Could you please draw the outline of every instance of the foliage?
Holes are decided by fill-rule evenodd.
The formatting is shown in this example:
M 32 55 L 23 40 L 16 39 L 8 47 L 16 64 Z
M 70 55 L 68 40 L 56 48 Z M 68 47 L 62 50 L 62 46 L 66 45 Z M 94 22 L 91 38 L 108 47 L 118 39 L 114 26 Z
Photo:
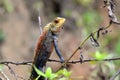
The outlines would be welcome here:
M 98 51 L 97 50 L 94 57 L 99 60 L 105 59 L 107 55 L 106 53 L 101 53 Z
M 120 39 L 119 37 L 118 42 L 117 40 L 114 48 L 114 53 L 115 51 L 114 55 L 119 56 L 120 56 Z M 114 62 L 117 68 L 118 67 L 119 69 L 120 61 L 114 61 Z
M 90 80 L 102 80 L 104 78 L 106 80 L 110 79 L 116 72 L 116 63 L 113 62 L 115 61 L 102 62 L 104 61 L 100 61 L 95 64 L 95 61 L 94 64 L 95 66 L 96 64 L 96 67 L 94 69 L 91 73 L 89 79 Z M 105 50 L 105 52 L 96 51 L 93 55 L 93 57 L 97 59 L 98 60 L 109 59 L 114 57 L 114 55 L 112 54 L 108 54 Z M 116 78 L 116 80 L 119 80 L 119 78 Z M 91 62 L 92 63 L 93 65 L 93 62 Z
M 69 78 L 71 74 L 71 72 L 70 72 L 65 69 L 59 70 L 58 72 L 54 73 L 53 73 L 51 68 L 49 66 L 46 70 L 45 73 L 44 73 L 38 69 L 34 66 L 34 68 L 39 76 L 38 76 L 36 80 L 38 80 L 40 76 L 42 76 L 50 80 L 69 80 Z
M 5 37 L 5 36 L 2 30 L 0 30 L 0 43 L 4 41 Z
M 87 6 L 91 4 L 94 0 L 78 0 L 76 1 L 84 6 Z
M 43 3 L 38 1 L 33 4 L 33 8 L 37 11 L 43 7 Z
M 0 71 L 3 69 L 3 65 L 1 63 L 0 66 Z
M 115 46 L 115 47 L 114 51 L 119 54 L 117 55 L 120 55 L 120 38 L 119 38 Z
M 98 12 L 97 12 L 93 10 L 89 10 L 85 12 L 81 15 L 81 16 L 76 23 L 78 26 L 82 26 L 85 27 L 85 31 L 88 33 L 91 33 L 94 29 L 95 31 L 96 27 L 99 27 L 97 26 L 101 23 L 102 19 Z
M 0 0 L 0 5 L 2 5 L 2 6 L 6 12 L 11 13 L 14 9 L 14 8 L 10 0 Z
M 94 69 L 91 73 L 89 79 L 90 80 L 104 80 L 102 79 L 109 80 L 112 76 L 113 75 L 114 75 L 116 71 L 115 66 L 116 65 L 112 62 L 100 62 L 98 63 L 97 63 L 95 68 Z M 120 79 L 115 79 L 118 80 Z M 106 75 L 106 73 L 107 73 L 107 74 Z

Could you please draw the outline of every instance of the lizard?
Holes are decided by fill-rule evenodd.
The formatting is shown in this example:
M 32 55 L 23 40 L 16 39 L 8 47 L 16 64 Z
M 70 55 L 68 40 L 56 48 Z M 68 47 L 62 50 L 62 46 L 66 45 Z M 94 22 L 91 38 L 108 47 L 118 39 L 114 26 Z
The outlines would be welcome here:
M 51 22 L 47 24 L 44 28 L 42 33 L 39 38 L 36 46 L 34 52 L 34 57 L 32 65 L 33 65 L 37 66 L 35 67 L 37 68 L 43 72 L 43 68 L 46 64 L 46 63 L 48 60 L 54 48 L 55 48 L 55 50 L 57 54 L 60 59 L 61 62 L 64 62 L 64 58 L 62 57 L 61 53 L 58 48 L 58 36 L 61 31 L 61 30 L 63 27 L 63 25 L 66 19 L 64 18 L 58 17 L 56 18 Z M 32 70 L 30 78 L 30 80 L 35 80 L 38 76 L 38 75 L 35 70 L 33 66 L 32 66 Z M 37 79 L 39 80 L 44 80 L 43 76 L 42 78 Z

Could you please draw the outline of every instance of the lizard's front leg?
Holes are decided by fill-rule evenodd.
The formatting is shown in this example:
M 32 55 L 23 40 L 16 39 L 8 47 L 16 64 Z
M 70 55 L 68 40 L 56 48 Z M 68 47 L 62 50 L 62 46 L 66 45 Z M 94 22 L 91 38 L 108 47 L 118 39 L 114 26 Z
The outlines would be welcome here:
M 64 62 L 64 58 L 63 58 L 61 53 L 58 47 L 58 43 L 57 39 L 58 39 L 56 35 L 53 35 L 53 41 L 55 49 L 56 52 L 59 57 L 61 62 L 63 63 Z

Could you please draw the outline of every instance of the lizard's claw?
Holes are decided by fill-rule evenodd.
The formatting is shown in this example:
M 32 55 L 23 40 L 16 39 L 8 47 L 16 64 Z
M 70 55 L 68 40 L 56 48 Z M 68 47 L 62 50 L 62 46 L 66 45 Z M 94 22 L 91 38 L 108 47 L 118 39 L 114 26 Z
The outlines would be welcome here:
M 60 61 L 62 63 L 66 62 L 65 61 L 64 58 L 61 58 Z

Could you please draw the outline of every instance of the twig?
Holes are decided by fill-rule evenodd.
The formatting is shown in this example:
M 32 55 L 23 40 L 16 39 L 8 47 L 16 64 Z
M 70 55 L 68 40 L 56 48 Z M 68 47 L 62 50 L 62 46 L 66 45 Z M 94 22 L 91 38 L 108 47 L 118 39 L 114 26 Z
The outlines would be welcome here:
M 23 80 L 25 80 L 23 77 L 19 76 L 16 75 L 14 71 L 9 65 L 9 64 L 16 65 L 29 65 L 30 66 L 32 62 L 33 61 L 21 62 L 16 62 L 8 61 L 4 61 L 2 62 L 1 60 L 0 64 L 7 66 L 11 73 L 11 75 L 12 73 L 15 78 L 15 80 L 19 80 L 16 78 L 19 78 Z
M 40 34 L 41 35 L 43 31 L 42 30 L 42 26 L 41 21 L 40 12 L 38 8 L 39 13 L 38 20 L 39 24 Z
M 0 70 L 1 74 L 3 75 L 6 80 L 10 80 L 2 70 Z
M 20 62 L 7 61 L 1 61 L 0 64 L 9 65 L 7 64 L 19 65 L 31 65 L 32 61 Z
M 6 66 L 7 66 L 10 71 L 11 75 L 12 73 L 15 78 L 15 80 L 17 80 L 17 77 L 13 69 L 7 64 Z
M 111 80 L 115 80 L 116 77 L 120 74 L 120 70 L 110 79 Z
M 27 65 L 31 66 L 32 62 L 33 61 L 20 62 L 4 61 L 1 61 L 0 64 L 2 64 L 8 67 L 11 73 L 15 76 L 16 80 L 17 80 L 17 77 L 23 79 L 24 80 L 26 80 L 21 77 L 16 75 L 12 68 L 7 64 L 18 65 L 18 66 L 23 65 Z M 82 60 L 76 60 L 67 62 L 68 63 L 74 64 L 79 63 L 91 62 L 92 61 L 113 61 L 120 60 L 120 57 L 116 58 L 113 58 L 100 60 L 96 59 L 87 59 L 81 61 L 83 62 L 80 61 Z M 55 62 L 60 63 L 62 62 L 58 60 L 54 60 L 50 59 L 47 61 L 51 62 Z M 9 80 L 5 74 L 4 75 L 4 77 L 7 79 L 5 80 Z M 2 74 L 3 74 L 3 73 L 2 72 Z M 119 74 L 120 74 L 120 73 L 119 72 Z M 112 78 L 112 80 L 113 80 L 113 79 Z
M 120 57 L 116 58 L 113 58 L 100 60 L 98 59 L 88 59 L 82 60 L 82 63 L 94 61 L 113 61 L 120 60 Z M 77 63 L 81 63 L 81 60 L 77 60 L 75 61 L 76 60 L 67 62 L 68 63 L 76 64 Z M 62 63 L 58 60 L 54 60 L 48 59 L 50 60 L 48 60 L 48 61 L 52 62 L 50 61 L 55 62 Z
M 23 80 L 27 80 L 23 78 L 24 77 L 18 76 L 17 77 Z
M 32 64 L 32 61 L 20 62 L 16 62 L 8 61 L 4 61 L 2 62 L 1 60 L 0 64 L 6 65 L 6 64 L 19 65 L 28 65 Z M 120 60 L 120 57 L 117 57 L 117 58 L 103 59 L 104 60 L 94 59 L 86 59 L 84 60 L 83 58 L 82 63 L 94 61 L 113 61 Z M 78 60 L 73 60 L 75 61 L 70 61 L 66 63 L 72 63 L 72 64 L 76 63 L 80 63 L 82 61 Z M 62 63 L 61 62 L 60 60 L 56 60 L 50 59 L 47 61 L 52 62 Z

